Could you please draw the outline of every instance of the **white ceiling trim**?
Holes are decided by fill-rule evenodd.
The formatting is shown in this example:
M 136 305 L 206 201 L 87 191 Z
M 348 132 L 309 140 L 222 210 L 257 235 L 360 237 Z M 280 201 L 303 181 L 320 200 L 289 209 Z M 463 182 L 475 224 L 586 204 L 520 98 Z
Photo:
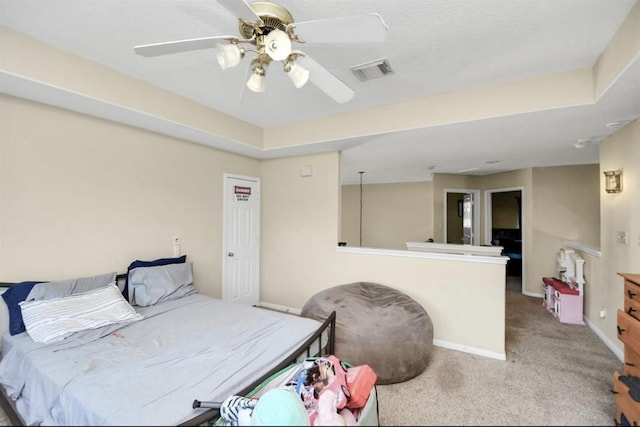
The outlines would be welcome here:
M 530 113 L 532 111 L 520 111 L 508 114 L 483 116 L 459 121 L 452 121 L 408 128 L 397 131 L 379 132 L 354 136 L 267 149 L 259 148 L 243 142 L 224 137 L 145 112 L 127 107 L 62 87 L 9 72 L 0 69 L 0 93 L 36 102 L 119 123 L 234 153 L 258 159 L 267 159 L 332 151 L 339 151 L 354 147 L 378 137 L 406 131 L 412 131 L 456 124 L 460 124 Z M 637 53 L 600 93 L 589 102 L 569 104 L 558 107 L 541 108 L 535 111 L 550 111 L 574 107 L 594 105 L 609 92 L 628 69 L 640 62 L 640 53 Z
M 238 141 L 234 141 L 191 127 L 144 112 L 126 107 L 64 88 L 4 71 L 0 71 L 0 92 L 9 95 L 57 107 L 76 112 L 170 136 L 192 142 L 256 158 L 264 158 L 264 150 L 249 145 Z
M 0 69 L 0 93 L 64 109 L 118 123 L 123 124 L 230 152 L 258 159 L 270 159 L 289 156 L 311 154 L 330 151 L 338 151 L 353 147 L 369 140 L 369 136 L 346 138 L 340 140 L 310 143 L 280 148 L 263 149 L 238 141 L 227 138 L 164 118 L 54 85 L 12 73 Z

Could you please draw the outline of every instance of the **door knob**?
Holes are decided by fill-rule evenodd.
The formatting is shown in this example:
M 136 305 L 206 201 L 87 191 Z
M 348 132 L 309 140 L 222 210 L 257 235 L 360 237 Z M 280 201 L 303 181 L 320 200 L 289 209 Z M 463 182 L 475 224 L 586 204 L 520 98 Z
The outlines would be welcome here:
M 228 255 L 229 257 L 233 257 L 234 255 L 234 253 L 233 252 L 229 252 Z

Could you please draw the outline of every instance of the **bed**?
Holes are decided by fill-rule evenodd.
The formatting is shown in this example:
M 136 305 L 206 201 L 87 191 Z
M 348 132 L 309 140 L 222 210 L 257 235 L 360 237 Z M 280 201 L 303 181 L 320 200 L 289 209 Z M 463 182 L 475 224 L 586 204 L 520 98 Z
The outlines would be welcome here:
M 51 291 L 53 283 L 35 284 L 29 294 L 41 299 L 24 299 L 22 310 L 27 331 L 11 335 L 9 330 L 2 333 L 2 357 L 0 361 L 1 405 L 13 424 L 28 425 L 211 425 L 219 415 L 217 409 L 193 407 L 196 400 L 220 402 L 232 394 L 245 395 L 276 372 L 306 357 L 334 353 L 335 312 L 322 322 L 289 314 L 224 301 L 206 296 L 196 291 L 189 273 L 191 264 L 183 262 L 179 273 L 175 274 L 176 264 L 133 268 L 123 275 L 112 273 L 117 282 L 88 291 L 77 284 L 55 289 L 66 289 L 63 296 Z M 63 338 L 48 338 L 55 335 L 47 323 L 49 313 L 42 306 L 60 314 L 74 299 L 73 311 L 90 298 L 99 298 L 103 305 L 106 293 L 128 293 L 130 312 L 122 320 L 66 333 Z M 112 317 L 120 316 L 119 306 L 109 305 L 107 310 Z M 84 317 L 72 311 L 70 323 Z M 118 280 L 128 282 L 126 290 L 118 285 Z M 12 283 L 0 283 L 11 290 Z M 40 324 L 44 332 L 37 329 Z

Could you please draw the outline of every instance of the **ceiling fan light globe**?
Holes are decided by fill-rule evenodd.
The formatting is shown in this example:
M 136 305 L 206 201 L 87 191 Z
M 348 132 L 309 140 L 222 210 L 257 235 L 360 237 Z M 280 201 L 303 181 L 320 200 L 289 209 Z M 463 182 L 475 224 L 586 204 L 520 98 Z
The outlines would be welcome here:
M 300 88 L 306 84 L 309 78 L 309 71 L 303 67 L 295 63 L 291 65 L 290 69 L 287 74 L 293 83 L 296 88 Z
M 225 70 L 223 69 L 234 67 L 238 65 L 242 57 L 242 53 L 239 47 L 235 44 L 229 44 L 217 43 L 217 52 L 216 56 L 221 69 Z
M 265 78 L 263 72 L 262 74 L 254 71 L 248 80 L 246 85 L 251 91 L 260 93 L 265 91 Z
M 274 29 L 265 38 L 265 52 L 272 58 L 270 59 L 278 61 L 285 60 L 290 55 L 292 48 L 291 41 L 288 35 L 282 30 Z

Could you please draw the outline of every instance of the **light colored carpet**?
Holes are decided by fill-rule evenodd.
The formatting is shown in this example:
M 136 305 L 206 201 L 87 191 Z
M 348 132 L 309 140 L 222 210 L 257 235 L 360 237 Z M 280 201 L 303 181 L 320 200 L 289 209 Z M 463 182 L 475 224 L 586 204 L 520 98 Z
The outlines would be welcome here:
M 587 326 L 561 324 L 542 308 L 542 299 L 523 296 L 518 287 L 508 286 L 506 302 L 506 361 L 495 360 L 434 346 L 428 368 L 420 375 L 404 383 L 378 386 L 380 425 L 546 425 L 615 426 L 615 406 L 611 392 L 614 370 L 622 370 L 623 364 Z
M 561 324 L 542 308 L 540 299 L 521 295 L 518 284 L 508 284 L 506 303 L 506 362 L 434 346 L 427 369 L 417 377 L 402 383 L 378 386 L 380 425 L 547 425 L 614 426 L 615 406 L 611 392 L 614 370 L 622 370 L 623 364 L 587 326 Z M 0 410 L 0 426 L 12 425 Z

